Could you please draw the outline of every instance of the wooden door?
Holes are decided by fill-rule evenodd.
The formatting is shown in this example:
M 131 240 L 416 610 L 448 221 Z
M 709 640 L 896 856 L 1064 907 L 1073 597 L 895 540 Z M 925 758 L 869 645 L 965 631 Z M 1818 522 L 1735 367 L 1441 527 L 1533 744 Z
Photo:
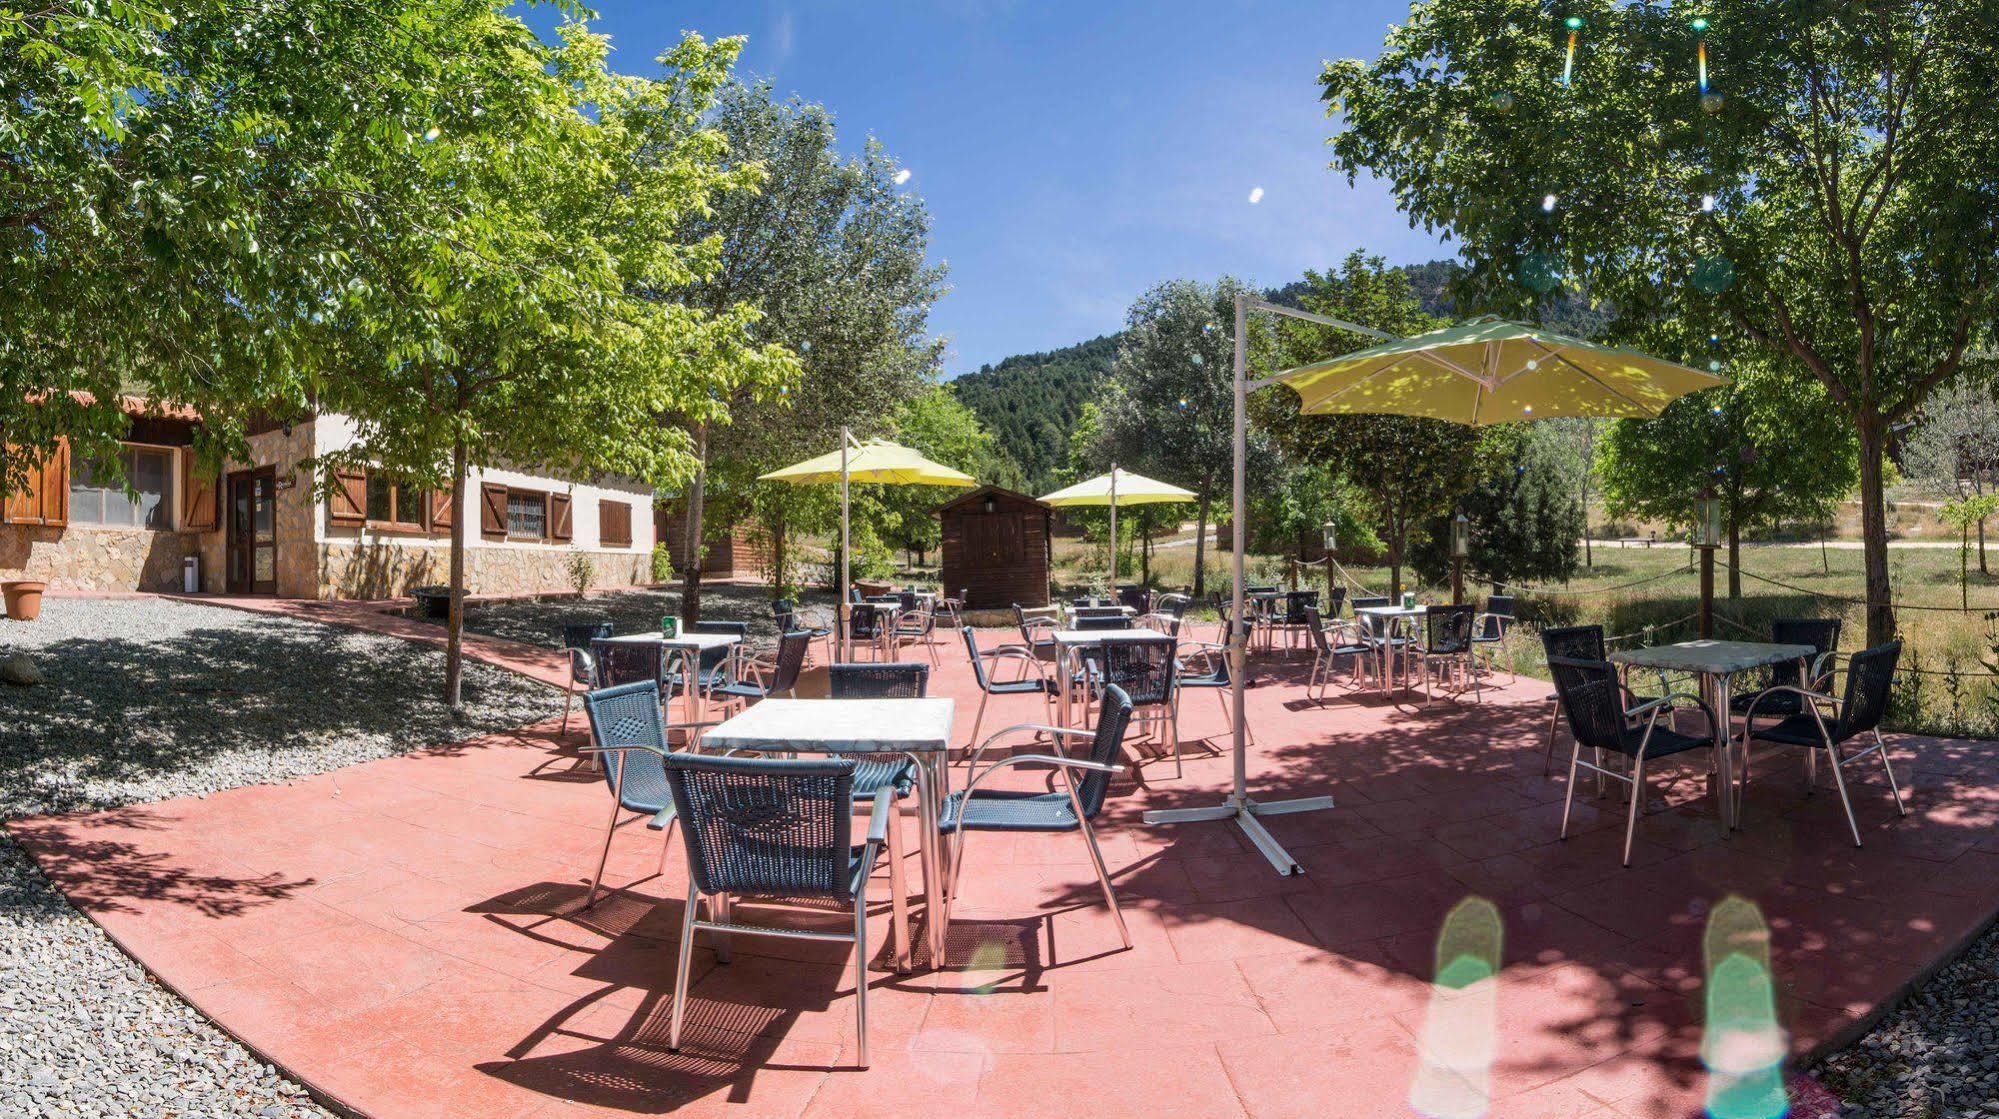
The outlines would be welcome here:
M 275 473 L 273 467 L 260 470 L 232 474 L 228 480 L 227 529 L 225 544 L 226 589 L 230 593 L 275 594 Z

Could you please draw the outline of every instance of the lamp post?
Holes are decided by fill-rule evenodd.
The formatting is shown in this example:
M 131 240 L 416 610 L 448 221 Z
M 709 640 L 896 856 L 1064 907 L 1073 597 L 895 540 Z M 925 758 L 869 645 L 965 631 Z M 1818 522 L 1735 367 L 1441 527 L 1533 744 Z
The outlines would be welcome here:
M 1699 637 L 1706 639 L 1713 637 L 1713 614 L 1715 553 L 1720 544 L 1721 530 L 1721 503 L 1710 491 L 1704 490 L 1697 505 L 1696 548 L 1699 554 L 1700 579 Z
M 1461 512 L 1451 520 L 1452 605 L 1462 605 L 1464 592 L 1464 568 L 1469 555 L 1469 521 L 1467 515 Z

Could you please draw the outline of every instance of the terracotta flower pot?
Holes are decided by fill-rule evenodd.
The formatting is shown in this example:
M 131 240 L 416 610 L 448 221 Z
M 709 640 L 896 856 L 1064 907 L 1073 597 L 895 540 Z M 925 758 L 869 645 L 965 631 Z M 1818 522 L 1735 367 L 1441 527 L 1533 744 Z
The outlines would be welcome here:
M 0 593 L 4 593 L 5 611 L 9 619 L 21 621 L 32 621 L 38 618 L 43 594 L 47 585 L 39 581 L 19 580 L 0 584 Z

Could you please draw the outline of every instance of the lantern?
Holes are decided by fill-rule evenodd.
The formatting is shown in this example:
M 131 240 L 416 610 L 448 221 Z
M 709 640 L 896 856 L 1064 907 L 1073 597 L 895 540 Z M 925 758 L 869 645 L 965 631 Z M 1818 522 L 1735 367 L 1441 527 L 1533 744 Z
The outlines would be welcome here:
M 1454 558 L 1463 559 L 1469 557 L 1469 523 L 1468 516 L 1461 512 L 1453 520 L 1451 526 L 1451 554 Z
M 1697 504 L 1698 523 L 1697 528 L 1697 546 L 1712 548 L 1719 547 L 1721 540 L 1721 501 L 1710 494 L 1705 494 Z
M 1335 523 L 1331 520 L 1326 520 L 1322 526 L 1322 538 L 1325 551 L 1329 554 L 1335 551 L 1337 546 L 1336 529 Z

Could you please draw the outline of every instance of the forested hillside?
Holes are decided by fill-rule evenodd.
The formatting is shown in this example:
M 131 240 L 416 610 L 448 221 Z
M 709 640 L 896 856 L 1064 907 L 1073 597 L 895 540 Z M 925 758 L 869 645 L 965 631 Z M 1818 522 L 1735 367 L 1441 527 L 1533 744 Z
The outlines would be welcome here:
M 1059 487 L 1063 481 L 1055 473 L 1066 459 L 1069 437 L 1085 402 L 1093 398 L 1112 364 L 1121 334 L 1108 334 L 1053 351 L 1012 356 L 949 382 L 954 392 L 998 438 L 998 447 L 1018 464 L 1031 492 L 1037 495 Z M 1459 318 L 1448 290 L 1457 262 L 1440 260 L 1402 267 L 1426 312 L 1448 318 Z M 1582 298 L 1564 292 L 1541 318 L 1550 328 L 1581 337 L 1591 337 L 1606 317 Z M 1270 301 L 1293 305 L 1307 282 L 1300 280 L 1269 291 Z
M 997 445 L 1018 463 L 1030 493 L 1038 495 L 1059 487 L 1055 472 L 1066 457 L 1069 437 L 1084 403 L 1094 397 L 1115 356 L 1119 335 L 1109 334 L 1053 351 L 1012 356 L 950 381 L 951 388 L 997 438 Z

